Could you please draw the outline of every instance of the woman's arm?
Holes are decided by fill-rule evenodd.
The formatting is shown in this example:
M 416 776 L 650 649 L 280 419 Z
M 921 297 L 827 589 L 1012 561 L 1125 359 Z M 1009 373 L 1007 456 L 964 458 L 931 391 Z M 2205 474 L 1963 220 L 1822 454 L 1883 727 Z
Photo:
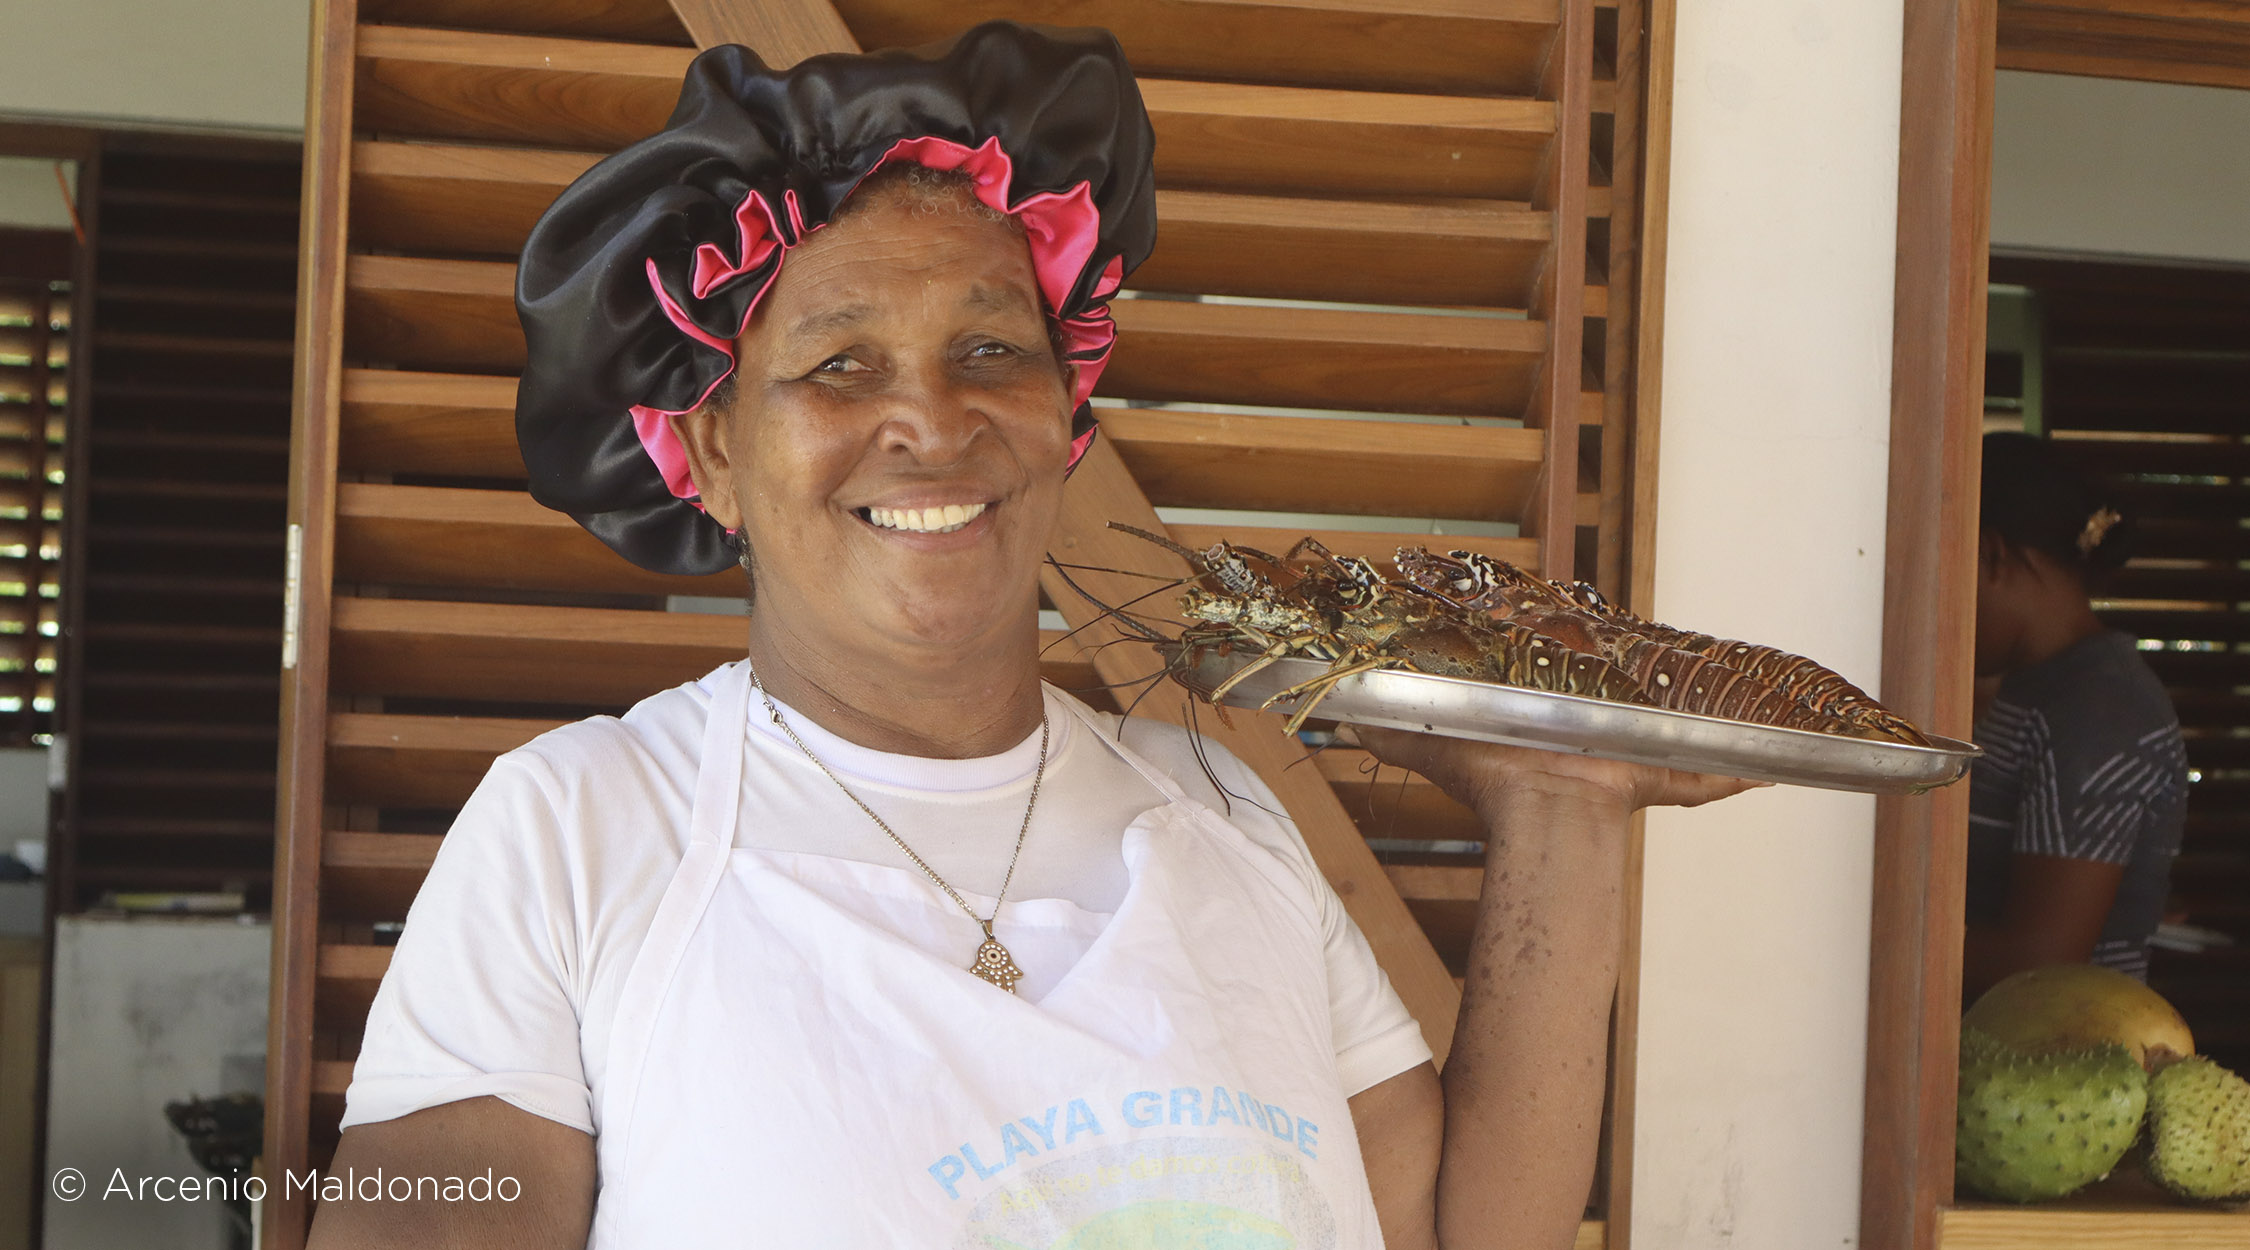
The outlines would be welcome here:
M 1397 1250 L 1569 1247 L 1592 1183 L 1605 1085 L 1608 1024 L 1623 935 L 1623 875 L 1631 812 L 1644 805 L 1695 805 L 1749 788 L 1751 783 L 1549 753 L 1362 728 L 1367 746 L 1386 761 L 1421 773 L 1480 814 L 1489 832 L 1481 901 L 1470 947 L 1463 1004 L 1442 1082 L 1425 1065 L 1364 1092 L 1351 1101 L 1388 1245 Z
M 392 1200 L 323 1202 L 317 1210 L 307 1250 L 364 1250 L 476 1248 L 480 1250 L 584 1250 L 590 1233 L 595 1191 L 594 1140 L 584 1132 L 517 1108 L 495 1097 L 481 1097 L 437 1106 L 392 1120 L 347 1128 L 326 1177 L 355 1181 L 380 1175 L 383 1181 L 457 1178 L 511 1178 L 516 1184 L 514 1200 Z

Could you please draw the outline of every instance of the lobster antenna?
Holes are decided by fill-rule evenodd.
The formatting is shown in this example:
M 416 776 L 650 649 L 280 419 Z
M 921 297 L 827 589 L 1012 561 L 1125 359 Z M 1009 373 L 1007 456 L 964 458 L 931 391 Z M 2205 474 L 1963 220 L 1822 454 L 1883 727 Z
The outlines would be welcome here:
M 1067 586 L 1106 616 L 1112 618 L 1121 626 L 1149 641 L 1160 643 L 1172 641 L 1155 630 L 1133 619 L 1119 608 L 1114 608 L 1102 602 L 1076 583 L 1058 562 L 1049 557 L 1048 562 Z
M 1062 567 L 1080 571 L 1101 572 L 1116 575 L 1161 580 L 1171 585 L 1178 585 L 1195 580 L 1198 575 L 1192 574 L 1186 577 L 1173 578 L 1166 574 L 1145 572 L 1128 569 L 1055 561 L 1049 556 L 1050 561 L 1058 564 Z
M 1192 567 L 1202 570 L 1206 568 L 1207 562 L 1202 554 L 1171 539 L 1112 519 L 1106 523 L 1108 527 L 1170 550 L 1188 560 Z

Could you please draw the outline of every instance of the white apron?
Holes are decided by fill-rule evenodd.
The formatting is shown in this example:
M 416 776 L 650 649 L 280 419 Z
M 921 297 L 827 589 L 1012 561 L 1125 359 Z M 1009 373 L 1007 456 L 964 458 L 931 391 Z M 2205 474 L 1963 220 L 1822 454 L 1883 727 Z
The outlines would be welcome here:
M 1382 1241 L 1335 1063 L 1321 934 L 1304 884 L 1263 849 L 1072 710 L 1169 800 L 1132 823 L 1122 841 L 1130 885 L 1117 911 L 1076 965 L 1037 1003 L 1003 992 L 965 970 L 978 935 L 959 910 L 959 948 L 930 952 L 837 907 L 826 895 L 871 884 L 938 894 L 916 871 L 736 847 L 748 688 L 739 664 L 713 690 L 686 851 L 653 919 L 617 1011 L 607 1078 L 597 1096 L 600 1184 L 592 1247 L 970 1248 L 977 1250 L 1373 1250 Z M 1052 899 L 1007 904 L 995 929 L 1005 944 L 1016 912 L 1054 905 Z

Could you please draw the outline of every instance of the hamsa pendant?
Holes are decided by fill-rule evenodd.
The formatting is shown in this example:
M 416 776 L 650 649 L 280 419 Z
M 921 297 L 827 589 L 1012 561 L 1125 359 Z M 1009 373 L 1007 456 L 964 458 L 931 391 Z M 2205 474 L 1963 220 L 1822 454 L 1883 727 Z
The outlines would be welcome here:
M 969 969 L 974 975 L 1011 993 L 1015 993 L 1018 982 L 1022 979 L 1023 973 L 1004 946 L 989 935 L 980 946 Z

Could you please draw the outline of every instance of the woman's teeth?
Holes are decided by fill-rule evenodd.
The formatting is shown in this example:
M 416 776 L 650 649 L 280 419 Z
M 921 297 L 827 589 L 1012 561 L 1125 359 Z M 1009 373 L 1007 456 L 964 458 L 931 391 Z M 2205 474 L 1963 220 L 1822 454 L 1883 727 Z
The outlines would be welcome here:
M 873 507 L 867 509 L 868 520 L 876 526 L 910 532 L 947 533 L 961 529 L 984 512 L 989 505 L 979 503 L 970 505 L 950 505 L 920 509 L 896 509 Z

